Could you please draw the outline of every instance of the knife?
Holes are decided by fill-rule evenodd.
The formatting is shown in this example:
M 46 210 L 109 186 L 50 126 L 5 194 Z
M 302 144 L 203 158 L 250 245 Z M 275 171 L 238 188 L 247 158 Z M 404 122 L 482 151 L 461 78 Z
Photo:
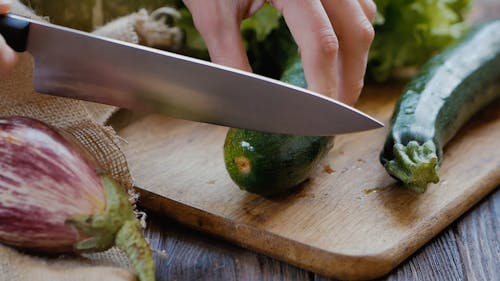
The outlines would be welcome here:
M 379 121 L 349 106 L 316 93 L 269 78 L 177 54 L 106 38 L 79 31 L 13 15 L 0 16 L 0 32 L 11 47 L 18 52 L 28 51 L 34 57 L 34 88 L 37 92 L 112 105 L 124 108 L 161 113 L 178 118 L 239 128 L 268 132 L 301 135 L 334 135 L 377 128 L 383 126 Z

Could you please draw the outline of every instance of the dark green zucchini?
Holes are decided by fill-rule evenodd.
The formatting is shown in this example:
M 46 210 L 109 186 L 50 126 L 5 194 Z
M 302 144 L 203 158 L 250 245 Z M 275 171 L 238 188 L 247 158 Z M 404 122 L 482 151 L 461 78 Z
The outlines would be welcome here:
M 241 189 L 266 196 L 275 195 L 289 190 L 306 180 L 312 171 L 333 146 L 333 137 L 300 136 L 266 133 L 242 129 L 231 128 L 227 134 L 224 145 L 224 157 L 226 168 L 231 178 Z M 302 87 L 307 88 L 301 61 L 298 55 L 291 59 L 280 80 Z
M 469 31 L 464 38 L 430 60 L 419 72 L 406 87 L 397 104 L 391 120 L 391 128 L 380 157 L 381 162 L 390 175 L 398 179 L 407 187 L 418 192 L 424 192 L 429 183 L 435 183 L 439 181 L 438 170 L 443 159 L 443 147 L 456 133 L 462 125 L 478 111 L 500 96 L 500 87 L 491 87 L 497 85 L 500 77 L 500 20 L 495 20 L 481 25 Z

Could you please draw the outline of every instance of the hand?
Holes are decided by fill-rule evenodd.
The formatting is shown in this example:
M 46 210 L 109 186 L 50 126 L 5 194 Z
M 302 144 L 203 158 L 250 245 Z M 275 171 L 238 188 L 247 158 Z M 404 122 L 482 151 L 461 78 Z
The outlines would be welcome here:
M 6 74 L 15 64 L 17 60 L 17 56 L 15 52 L 8 46 L 2 36 L 0 36 L 0 78 Z M 0 14 L 7 14 L 10 10 L 10 1 L 6 0 L 0 0 Z
M 275 0 L 270 2 L 283 16 L 300 50 L 306 78 L 310 89 L 334 98 L 351 105 L 355 103 L 362 89 L 367 60 L 368 51 L 374 36 L 374 31 L 371 23 L 375 17 L 376 7 L 372 0 Z M 240 27 L 242 20 L 252 15 L 264 5 L 264 0 L 183 0 L 193 16 L 194 23 L 204 39 L 213 62 L 248 71 L 251 69 L 241 38 Z

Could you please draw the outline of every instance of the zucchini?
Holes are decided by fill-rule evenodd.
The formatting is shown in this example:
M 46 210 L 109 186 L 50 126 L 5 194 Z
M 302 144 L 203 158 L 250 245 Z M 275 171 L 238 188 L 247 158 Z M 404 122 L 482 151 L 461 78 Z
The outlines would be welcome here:
M 224 145 L 224 157 L 226 169 L 234 182 L 243 190 L 265 196 L 270 196 L 282 193 L 291 189 L 306 180 L 312 171 L 333 146 L 333 137 L 317 136 L 300 136 L 259 132 L 250 130 L 231 128 L 227 133 Z M 307 87 L 300 58 L 296 54 L 289 62 L 280 80 L 302 87 Z
M 430 60 L 419 72 L 405 88 L 395 108 L 391 121 L 391 128 L 380 156 L 380 160 L 389 174 L 403 183 L 406 187 L 418 192 L 425 192 L 428 183 L 435 183 L 439 181 L 438 170 L 443 159 L 443 147 L 457 132 L 464 123 L 483 107 L 500 97 L 500 87 L 493 87 L 500 77 L 500 20 L 495 20 L 481 25 L 468 32 L 465 37 Z

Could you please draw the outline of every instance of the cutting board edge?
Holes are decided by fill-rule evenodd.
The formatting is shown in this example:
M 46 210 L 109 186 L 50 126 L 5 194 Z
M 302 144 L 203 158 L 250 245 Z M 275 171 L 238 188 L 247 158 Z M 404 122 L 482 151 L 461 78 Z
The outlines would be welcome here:
M 368 256 L 355 256 L 336 253 L 322 249 L 293 240 L 295 246 L 290 247 L 290 239 L 258 229 L 250 225 L 239 224 L 228 219 L 176 201 L 147 190 L 141 188 L 137 188 L 140 194 L 139 205 L 144 208 L 171 218 L 184 225 L 211 235 L 215 237 L 219 237 L 243 247 L 278 259 L 304 269 L 309 270 L 324 276 L 352 280 L 362 280 L 378 278 L 387 274 L 402 262 L 468 210 L 488 194 L 495 190 L 498 186 L 500 175 L 493 172 L 475 191 L 471 196 L 447 206 L 446 210 L 437 217 L 432 217 L 419 228 L 427 232 L 401 245 L 391 247 L 377 254 Z M 247 237 L 265 237 L 249 241 Z M 425 223 L 433 226 L 424 228 Z M 148 204 L 140 204 L 143 199 Z M 334 263 L 338 266 L 330 266 Z
M 310 246 L 297 241 L 294 242 L 294 247 L 289 246 L 290 239 L 274 234 L 260 230 L 249 225 L 239 224 L 235 223 L 230 220 L 191 206 L 186 205 L 171 199 L 163 197 L 155 193 L 136 187 L 140 195 L 139 206 L 154 212 L 168 217 L 182 224 L 213 236 L 221 238 L 245 248 L 283 261 L 298 267 L 315 272 L 321 275 L 344 279 L 353 279 L 358 280 L 374 278 L 385 275 L 398 264 L 392 264 L 392 260 L 389 259 L 381 261 L 377 257 L 347 256 L 330 252 L 325 250 Z M 335 267 L 336 270 L 330 270 L 332 264 L 343 264 L 342 268 L 371 268 L 378 269 L 375 275 L 371 272 L 368 274 L 359 274 L 337 270 L 341 267 Z M 310 253 L 308 256 L 313 258 L 319 261 L 315 266 L 313 262 L 300 262 L 297 252 Z M 280 252 L 273 249 L 283 249 L 294 250 L 295 254 L 281 250 Z M 248 237 L 266 237 L 251 241 L 247 240 Z M 148 201 L 146 206 L 140 203 L 144 198 Z

